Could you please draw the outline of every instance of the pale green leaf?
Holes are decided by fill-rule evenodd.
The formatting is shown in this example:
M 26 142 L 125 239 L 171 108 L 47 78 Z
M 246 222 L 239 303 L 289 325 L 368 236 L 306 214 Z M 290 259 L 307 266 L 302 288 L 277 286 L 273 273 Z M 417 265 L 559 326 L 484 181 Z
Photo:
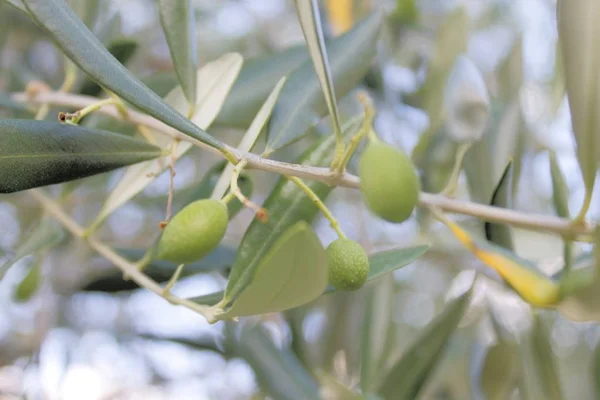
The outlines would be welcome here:
M 503 400 L 509 398 L 517 383 L 519 366 L 518 349 L 511 343 L 503 341 L 498 341 L 487 348 L 479 376 L 480 376 L 479 383 L 481 391 L 485 396 L 486 400 Z
M 41 271 L 41 263 L 38 261 L 29 267 L 26 273 L 22 279 L 16 287 L 14 292 L 13 297 L 16 302 L 25 302 L 31 299 L 36 292 L 39 288 L 42 280 Z
M 561 389 L 560 378 L 558 371 L 557 363 L 553 353 L 549 335 L 540 318 L 536 313 L 534 318 L 531 336 L 531 353 L 534 371 L 540 384 L 539 387 L 543 393 L 544 399 L 553 400 L 560 400 L 563 398 Z
M 237 148 L 244 153 L 251 151 L 264 127 L 269 119 L 278 97 L 285 82 L 286 78 L 282 77 L 279 81 L 257 114 Z M 232 164 L 228 163 L 220 177 L 212 193 L 211 198 L 216 199 L 222 198 L 229 186 L 233 169 L 236 167 Z
M 290 75 L 282 91 L 276 106 L 270 123 L 266 153 L 271 153 L 298 139 L 327 112 L 327 106 L 316 74 L 311 60 L 307 60 Z M 381 23 L 381 13 L 375 13 L 357 24 L 354 28 L 328 45 L 328 49 L 331 71 L 336 95 L 341 98 L 357 85 L 366 73 L 375 55 L 376 43 Z
M 205 130 L 212 122 L 218 113 L 240 70 L 243 61 L 241 56 L 236 53 L 228 53 L 215 61 L 208 63 L 197 71 L 197 79 L 200 84 L 198 88 L 196 109 L 191 121 Z M 111 192 L 93 225 L 99 224 L 115 210 L 139 193 L 169 166 L 171 155 L 153 161 L 137 165 L 127 169 L 118 184 Z M 176 87 L 164 100 L 180 111 L 187 110 L 187 101 L 180 87 Z M 156 131 L 153 134 L 154 139 L 159 146 L 166 147 L 173 142 L 171 138 Z M 182 156 L 192 147 L 191 143 L 181 141 L 176 147 L 175 155 L 178 159 Z
M 27 13 L 28 12 L 22 0 L 5 0 L 7 3 L 23 12 Z
M 191 0 L 159 0 L 158 3 L 160 19 L 161 24 L 166 37 L 174 67 L 185 96 L 192 105 L 196 104 L 196 75 L 197 57 L 195 23 L 194 9 Z
M 97 82 L 120 97 L 164 123 L 189 136 L 220 150 L 224 149 L 224 144 L 212 137 L 165 102 L 115 59 L 77 16 L 64 0 L 24 0 L 23 2 L 34 20 L 50 34 L 52 38 L 68 57 L 86 73 Z
M 549 155 L 553 192 L 553 199 L 555 210 L 560 217 L 566 218 L 570 218 L 570 214 L 568 204 L 568 200 L 569 190 L 565 180 L 565 178 L 560 168 L 555 152 L 550 151 Z
M 410 400 L 419 398 L 419 394 L 435 370 L 453 333 L 457 327 L 465 312 L 470 300 L 471 289 L 464 294 L 447 305 L 443 312 L 432 321 L 419 336 L 417 340 L 406 350 L 399 361 L 385 374 L 377 393 L 386 400 Z
M 577 147 L 577 156 L 588 196 L 591 194 L 600 160 L 600 136 L 598 132 L 600 128 L 600 64 L 600 50 L 597 45 L 600 40 L 600 2 L 593 0 L 559 0 L 557 4 L 557 13 L 559 37 L 563 59 L 567 91 L 571 113 L 573 130 Z
M 262 260 L 249 284 L 228 309 L 222 310 L 216 306 L 215 320 L 277 312 L 293 308 L 308 303 L 321 295 L 325 289 L 328 281 L 327 260 L 324 248 L 312 228 L 305 221 L 301 221 L 285 231 Z
M 322 90 L 329 113 L 332 118 L 334 133 L 340 137 L 341 133 L 337 104 L 330 67 L 323 35 L 319 7 L 316 0 L 295 0 L 296 9 L 298 16 L 312 61 Z

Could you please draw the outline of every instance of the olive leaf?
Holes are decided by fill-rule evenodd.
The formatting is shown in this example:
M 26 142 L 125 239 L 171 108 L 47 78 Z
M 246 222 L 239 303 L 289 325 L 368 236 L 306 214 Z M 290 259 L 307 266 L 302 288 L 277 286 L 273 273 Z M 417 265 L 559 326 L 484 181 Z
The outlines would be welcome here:
M 277 103 L 269 127 L 266 154 L 269 154 L 293 142 L 303 135 L 310 127 L 314 126 L 327 110 L 327 105 L 311 60 L 307 60 L 296 69 L 288 78 Z M 350 31 L 328 45 L 328 51 L 335 92 L 338 97 L 342 97 L 355 87 L 359 81 L 366 73 L 375 54 L 376 43 L 381 23 L 381 13 L 375 13 L 359 23 Z
M 512 183 L 512 161 L 507 165 L 501 178 L 493 193 L 490 204 L 493 206 L 505 208 L 511 208 L 513 198 L 512 191 L 513 186 Z M 485 222 L 484 226 L 486 239 L 491 242 L 503 247 L 509 250 L 513 250 L 513 245 L 511 232 L 509 227 L 505 225 L 496 223 Z
M 553 400 L 559 400 L 563 398 L 562 393 L 559 374 L 557 369 L 556 360 L 553 353 L 551 343 L 545 328 L 542 323 L 539 314 L 535 314 L 534 317 L 530 340 L 530 347 L 533 372 L 537 376 L 539 384 L 537 389 L 542 391 L 543 398 Z
M 4 264 L 0 266 L 0 279 L 2 279 L 5 274 L 13 265 L 26 256 L 33 254 L 43 249 L 52 247 L 59 243 L 64 237 L 64 232 L 59 224 L 51 220 L 44 219 L 30 231 L 27 234 L 24 240 L 20 243 L 15 252 Z
M 32 296 L 36 293 L 40 286 L 42 280 L 41 271 L 41 264 L 38 260 L 34 264 L 29 267 L 26 273 L 22 279 L 16 287 L 13 295 L 13 299 L 17 302 L 25 302 L 31 299 Z
M 333 86 L 333 81 L 322 29 L 319 8 L 316 0 L 295 0 L 296 11 L 304 34 L 305 39 L 325 100 L 330 115 L 333 123 L 333 130 L 336 135 L 341 136 L 341 131 L 336 98 Z
M 479 373 L 480 377 L 479 382 L 480 388 L 487 400 L 500 400 L 509 398 L 515 386 L 519 365 L 518 355 L 516 346 L 505 341 L 498 341 L 486 349 L 481 371 Z
M 0 193 L 10 193 L 42 186 L 65 182 L 106 172 L 129 165 L 159 157 L 161 153 L 159 148 L 148 143 L 110 132 L 95 130 L 83 127 L 44 121 L 4 119 L 0 121 L 0 171 Z
M 285 230 L 262 259 L 250 283 L 238 297 L 224 311 L 216 304 L 216 312 L 214 321 L 244 316 L 263 314 L 282 311 L 306 304 L 320 296 L 326 288 L 328 280 L 327 259 L 324 248 L 313 229 L 304 221 L 299 221 L 293 226 Z
M 18 9 L 23 12 L 28 13 L 28 12 L 22 0 L 3 0 L 12 6 Z
M 191 121 L 202 128 L 207 128 L 215 118 L 238 74 L 242 64 L 242 57 L 236 53 L 229 53 L 216 60 L 207 64 L 198 70 L 198 88 L 196 109 Z M 128 168 L 118 184 L 111 192 L 93 225 L 97 226 L 103 221 L 115 210 L 139 193 L 168 167 L 171 160 L 171 154 L 160 159 Z M 182 110 L 187 109 L 187 101 L 180 87 L 176 87 L 164 100 L 177 109 Z M 174 154 L 177 160 L 184 155 L 193 145 L 188 142 L 178 142 Z M 155 131 L 153 135 L 154 140 L 160 147 L 167 147 L 173 140 L 159 132 Z
M 168 0 L 159 0 L 158 5 L 161 24 L 166 37 L 174 67 L 185 96 L 191 105 L 196 105 L 196 88 L 197 76 L 196 72 L 197 58 L 195 21 L 194 10 L 191 0 L 176 1 Z
M 510 102 L 514 101 L 519 95 L 524 80 L 523 63 L 523 38 L 521 34 L 514 42 L 510 52 L 498 69 L 497 73 L 500 84 L 498 88 L 500 95 L 505 101 Z
M 243 152 L 250 152 L 254 146 L 259 136 L 271 115 L 274 106 L 285 82 L 286 78 L 281 78 L 261 108 L 252 122 L 237 148 Z M 229 163 L 224 170 L 212 193 L 211 198 L 216 199 L 221 199 L 226 192 L 230 184 L 232 172 L 235 167 L 233 164 Z
M 600 397 L 600 344 L 597 344 L 593 355 L 593 360 L 592 371 L 594 382 L 594 392 L 596 398 Z
M 77 16 L 69 6 L 65 0 L 24 0 L 23 2 L 32 18 L 49 33 L 52 38 L 62 49 L 65 54 L 88 75 L 98 83 L 116 94 L 120 97 L 159 120 L 181 132 L 219 150 L 224 150 L 224 145 L 186 118 L 147 87 L 116 60 Z
M 586 196 L 591 196 L 597 171 L 600 164 L 600 137 L 598 133 L 600 123 L 598 110 L 600 106 L 600 92 L 598 88 L 600 81 L 600 51 L 597 44 L 600 39 L 600 26 L 597 22 L 600 18 L 600 3 L 593 0 L 558 0 L 557 5 L 557 13 L 559 40 L 563 59 L 567 93 L 572 117 L 572 123 L 577 149 L 577 156 L 586 189 Z
M 416 399 L 437 366 L 449 341 L 451 336 L 457 327 L 465 312 L 469 303 L 471 295 L 471 290 L 468 291 L 447 305 L 443 312 L 433 320 L 403 354 L 399 361 L 395 363 L 382 379 L 377 392 L 384 400 L 403 400 Z
M 549 154 L 550 168 L 553 191 L 553 201 L 555 209 L 558 215 L 563 218 L 570 218 L 570 214 L 568 204 L 568 200 L 569 190 L 564 177 L 557 160 L 556 153 L 550 150 Z

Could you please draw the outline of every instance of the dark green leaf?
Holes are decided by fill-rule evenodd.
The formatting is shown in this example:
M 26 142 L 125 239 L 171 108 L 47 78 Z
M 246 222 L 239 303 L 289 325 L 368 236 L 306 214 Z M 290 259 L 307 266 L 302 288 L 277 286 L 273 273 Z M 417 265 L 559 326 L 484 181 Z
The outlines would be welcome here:
M 217 149 L 223 150 L 224 145 L 186 118 L 165 102 L 116 60 L 75 14 L 64 0 L 24 0 L 27 9 L 37 23 L 48 31 L 67 56 L 94 80 L 130 103 L 168 125 Z
M 269 223 L 262 223 L 255 219 L 248 228 L 240 245 L 238 256 L 234 264 L 228 281 L 223 308 L 227 309 L 245 289 L 251 281 L 264 256 L 282 233 L 299 221 L 311 222 L 318 213 L 318 209 L 312 201 L 293 183 L 282 177 L 262 206 L 268 211 Z M 335 143 L 333 135 L 329 135 L 304 154 L 298 162 L 305 165 L 316 166 L 326 166 L 331 162 Z M 319 198 L 324 200 L 331 191 L 333 187 L 314 181 L 305 182 Z M 354 132 L 359 122 L 355 119 L 346 125 L 344 131 L 348 136 Z
M 230 333 L 230 336 L 239 336 L 234 341 L 233 348 L 234 353 L 245 359 L 255 372 L 259 384 L 272 398 L 280 400 L 321 399 L 317 383 L 305 369 L 293 353 L 286 348 L 282 349 L 275 347 L 271 339 L 263 328 L 260 325 L 256 326 L 243 328 L 240 334 Z M 229 331 L 233 330 L 231 322 L 227 326 Z
M 130 39 L 122 38 L 112 41 L 108 46 L 108 50 L 121 64 L 125 65 L 134 54 L 138 47 L 138 43 Z M 92 96 L 98 96 L 102 90 L 99 85 L 90 79 L 86 79 L 82 85 L 80 90 L 81 94 Z
M 540 388 L 543 392 L 544 399 L 553 400 L 558 400 L 562 399 L 560 379 L 557 368 L 556 362 L 548 334 L 538 314 L 536 314 L 534 318 L 531 336 L 531 349 L 533 366 L 539 380 Z
M 25 302 L 29 300 L 36 293 L 39 288 L 42 279 L 41 274 L 41 262 L 37 262 L 30 267 L 25 275 L 16 288 L 13 297 L 16 302 Z
M 494 191 L 492 197 L 490 204 L 497 207 L 507 208 L 511 208 L 512 198 L 513 200 L 512 189 L 513 188 L 512 181 L 512 162 L 509 162 L 505 169 L 503 174 Z M 509 250 L 513 250 L 513 244 L 511 232 L 509 227 L 505 225 L 496 223 L 486 222 L 484 223 L 486 239 L 491 242 L 503 247 Z
M 298 139 L 326 113 L 327 107 L 320 85 L 311 60 L 307 60 L 290 75 L 282 91 L 272 116 L 269 128 L 267 148 L 266 153 L 271 153 Z M 366 73 L 375 54 L 376 43 L 381 23 L 381 13 L 375 13 L 356 25 L 353 29 L 328 45 L 328 50 L 335 91 L 336 95 L 341 98 L 357 85 Z
M 216 125 L 229 126 L 244 129 L 248 127 L 281 77 L 286 76 L 309 58 L 305 46 L 294 46 L 280 52 L 248 60 L 243 67 L 215 122 Z
M 44 121 L 0 119 L 0 168 L 3 172 L 0 176 L 0 193 L 9 193 L 52 184 L 60 183 L 105 172 L 160 156 L 160 149 L 147 143 L 110 132 L 93 130 L 83 127 Z
M 59 243 L 64 238 L 64 233 L 59 224 L 47 219 L 41 221 L 38 225 L 29 232 L 24 240 L 18 246 L 14 255 L 0 267 L 0 280 L 3 277 L 10 267 L 23 258 L 45 248 L 50 248 Z
M 386 374 L 377 393 L 386 400 L 408 400 L 417 399 L 421 391 L 434 371 L 441 358 L 449 340 L 459 323 L 469 303 L 471 290 L 451 302 L 441 314 L 430 323 L 419 337 L 406 351 L 401 358 Z
M 187 98 L 191 105 L 196 103 L 196 79 L 197 57 L 194 9 L 191 0 L 183 0 L 179 1 L 167 0 L 159 0 L 158 2 L 161 25 L 165 34 L 177 76 L 186 98 Z

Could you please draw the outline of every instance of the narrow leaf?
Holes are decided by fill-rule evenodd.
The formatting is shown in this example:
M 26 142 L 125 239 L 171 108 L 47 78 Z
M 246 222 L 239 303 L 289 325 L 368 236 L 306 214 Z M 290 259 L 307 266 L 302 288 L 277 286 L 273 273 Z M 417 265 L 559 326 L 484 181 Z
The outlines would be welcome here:
M 7 271 L 18 261 L 27 256 L 35 253 L 45 248 L 50 248 L 59 243 L 64 237 L 64 233 L 62 229 L 57 223 L 50 220 L 44 219 L 34 228 L 27 234 L 25 239 L 20 243 L 15 252 L 16 253 L 0 267 L 0 280 L 4 276 Z
M 513 200 L 512 189 L 512 170 L 513 172 L 512 163 L 510 161 L 493 193 L 490 205 L 505 208 L 511 208 L 512 198 Z M 505 225 L 496 223 L 485 222 L 484 226 L 485 230 L 486 239 L 491 242 L 509 250 L 513 250 L 513 244 L 511 232 L 509 227 Z
M 598 111 L 600 104 L 599 78 L 600 70 L 600 51 L 597 44 L 600 39 L 600 2 L 587 0 L 558 0 L 557 5 L 557 13 L 559 37 L 563 59 L 566 82 L 566 86 L 571 113 L 573 130 L 577 147 L 577 155 L 586 189 L 586 195 L 591 196 L 597 170 L 600 165 L 600 137 L 598 133 L 600 126 L 600 115 Z
M 109 171 L 160 156 L 160 149 L 147 143 L 110 132 L 94 130 L 83 127 L 44 121 L 0 119 L 0 168 L 3 172 L 0 176 L 0 193 L 9 193 L 47 185 L 65 182 Z
M 16 302 L 25 302 L 31 299 L 36 292 L 39 288 L 42 279 L 41 272 L 41 262 L 37 262 L 30 267 L 25 275 L 15 289 L 14 295 L 13 297 Z
M 594 381 L 595 397 L 600 399 L 600 343 L 597 344 L 593 355 L 592 366 L 592 372 Z
M 484 358 L 479 381 L 480 388 L 487 400 L 501 400 L 509 398 L 517 383 L 519 363 L 517 350 L 513 344 L 503 341 L 498 341 L 486 349 L 486 353 Z
M 176 1 L 168 0 L 159 0 L 158 2 L 161 25 L 165 34 L 177 76 L 184 93 L 190 104 L 196 104 L 196 75 L 197 57 L 195 24 L 195 19 L 193 7 L 191 0 Z
M 555 153 L 551 151 L 549 155 L 551 176 L 552 180 L 553 194 L 553 200 L 556 211 L 559 216 L 563 218 L 570 218 L 570 214 L 568 204 L 568 200 L 569 190 L 563 174 L 561 170 Z
M 544 392 L 544 398 L 551 400 L 558 400 L 562 399 L 560 380 L 555 359 L 549 337 L 540 319 L 539 315 L 534 316 L 534 322 L 531 335 L 531 343 L 532 359 L 534 364 L 534 368 L 540 383 L 540 387 Z
M 321 24 L 321 19 L 319 11 L 319 7 L 316 0 L 295 0 L 295 4 L 298 16 L 304 35 L 305 39 L 325 100 L 328 110 L 333 122 L 333 128 L 334 132 L 337 136 L 341 136 L 341 132 L 339 120 L 337 104 L 330 67 Z
M 238 149 L 243 152 L 250 152 L 254 146 L 259 136 L 270 117 L 280 92 L 285 82 L 286 78 L 285 77 L 280 79 L 275 87 L 255 117 L 246 133 L 239 144 Z M 228 163 L 214 189 L 211 198 L 216 199 L 222 198 L 230 184 L 232 172 L 235 167 L 232 163 Z
M 293 226 L 287 229 L 273 245 L 270 250 L 263 258 L 250 283 L 228 309 L 221 311 L 217 305 L 216 320 L 278 312 L 306 304 L 320 296 L 326 288 L 328 280 L 327 259 L 324 248 L 312 228 L 304 221 L 300 221 Z
M 287 400 L 308 399 L 321 399 L 317 383 L 292 352 L 285 348 L 276 348 L 264 328 L 259 325 L 251 327 L 244 328 L 233 346 L 235 354 L 243 358 L 253 369 L 257 377 L 258 382 L 262 389 L 275 399 Z M 231 323 L 226 326 L 231 330 Z
M 147 87 L 116 60 L 69 7 L 65 0 L 24 0 L 24 4 L 35 21 L 48 32 L 69 58 L 98 83 L 140 109 L 166 124 L 187 135 L 220 150 L 224 148 L 223 144 L 215 139 L 174 109 Z
M 401 358 L 387 373 L 384 377 L 377 393 L 386 400 L 408 400 L 417 398 L 440 361 L 451 336 L 457 327 L 465 312 L 469 303 L 471 291 L 470 290 L 446 306 L 445 310 L 430 323 L 419 337 L 406 351 Z
M 298 139 L 326 113 L 327 107 L 320 85 L 311 60 L 307 60 L 290 75 L 283 89 L 274 111 L 269 128 L 268 140 L 266 153 L 271 153 Z M 379 13 L 374 13 L 328 46 L 331 70 L 336 95 L 341 98 L 357 85 L 359 81 L 366 73 L 375 54 L 376 44 L 382 17 Z
M 198 82 L 202 82 L 198 87 L 196 111 L 192 119 L 193 123 L 204 129 L 210 125 L 216 116 L 240 70 L 242 62 L 241 56 L 235 52 L 223 56 L 219 59 L 207 64 L 198 71 Z M 172 157 L 168 155 L 160 159 L 128 168 L 116 187 L 112 190 L 94 224 L 99 224 L 115 210 L 139 193 L 168 167 Z M 187 102 L 180 87 L 176 87 L 167 97 L 164 101 L 181 111 L 187 109 Z M 190 142 L 179 142 L 175 150 L 176 159 L 180 159 L 192 146 Z M 172 139 L 158 132 L 154 132 L 154 138 L 157 144 L 162 147 L 167 147 L 172 143 Z
M 7 3 L 23 12 L 27 13 L 28 12 L 22 0 L 5 0 Z

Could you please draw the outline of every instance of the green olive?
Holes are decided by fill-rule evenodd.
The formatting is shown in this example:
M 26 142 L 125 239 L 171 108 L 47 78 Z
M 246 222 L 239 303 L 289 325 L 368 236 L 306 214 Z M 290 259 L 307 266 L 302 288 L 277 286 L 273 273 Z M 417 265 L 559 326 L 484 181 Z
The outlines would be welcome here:
M 228 223 L 228 210 L 226 204 L 218 200 L 204 199 L 189 204 L 173 217 L 166 226 L 158 244 L 156 258 L 169 261 L 178 264 L 186 264 L 199 260 L 216 248 L 224 236 Z
M 420 181 L 414 166 L 406 153 L 383 142 L 376 140 L 369 143 L 359 159 L 359 176 L 361 180 L 361 191 L 367 207 L 374 213 L 385 220 L 397 223 L 403 222 L 410 217 L 417 203 L 420 189 Z
M 360 289 L 367 280 L 369 272 L 369 260 L 367 255 L 363 248 L 357 243 L 349 239 L 338 239 L 333 242 L 327 247 L 326 252 L 328 263 L 329 284 L 340 290 L 346 290 L 350 291 Z

